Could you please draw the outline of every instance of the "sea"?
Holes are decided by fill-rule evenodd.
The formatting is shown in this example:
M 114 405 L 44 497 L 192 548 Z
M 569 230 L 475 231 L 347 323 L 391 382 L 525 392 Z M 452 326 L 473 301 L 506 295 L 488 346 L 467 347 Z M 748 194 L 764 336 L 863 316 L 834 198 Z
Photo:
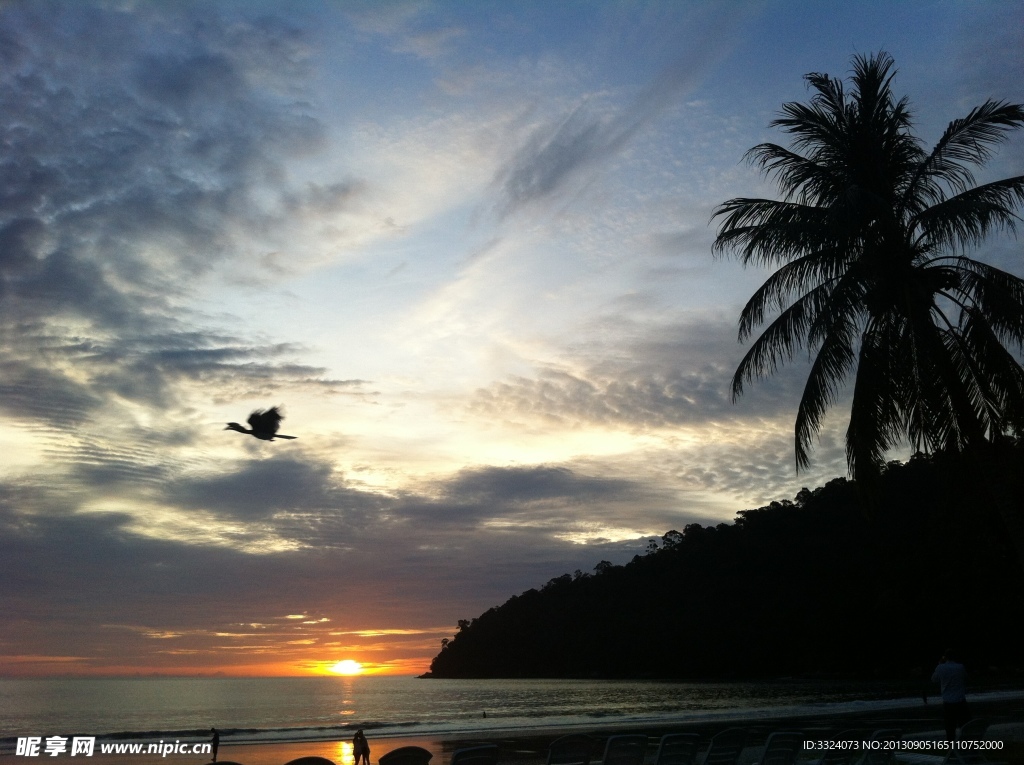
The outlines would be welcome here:
M 874 683 L 825 683 L 788 680 L 758 683 L 705 683 L 585 680 L 450 680 L 403 677 L 362 677 L 238 678 L 0 679 L 0 754 L 12 754 L 19 736 L 94 736 L 99 741 L 208 740 L 211 726 L 219 729 L 222 744 L 278 743 L 348 739 L 359 726 L 375 737 L 425 737 L 593 728 L 605 726 L 653 725 L 881 710 L 921 705 L 921 696 L 908 693 L 908 688 Z M 973 698 L 1021 698 L 1021 691 L 995 690 Z

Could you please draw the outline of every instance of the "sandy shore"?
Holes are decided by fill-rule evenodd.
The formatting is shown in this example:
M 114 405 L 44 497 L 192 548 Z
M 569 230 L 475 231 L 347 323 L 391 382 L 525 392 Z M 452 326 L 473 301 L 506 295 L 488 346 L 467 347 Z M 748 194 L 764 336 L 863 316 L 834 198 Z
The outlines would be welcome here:
M 902 731 L 905 738 L 942 738 L 941 704 L 930 704 L 907 708 L 793 718 L 760 718 L 743 721 L 734 720 L 715 722 L 665 724 L 638 729 L 634 726 L 597 723 L 591 728 L 570 732 L 593 735 L 599 748 L 608 735 L 643 732 L 652 738 L 648 757 L 653 758 L 657 738 L 669 732 L 696 732 L 706 740 L 724 728 L 739 727 L 747 728 L 750 738 L 739 765 L 756 763 L 767 735 L 776 730 L 800 730 L 811 740 L 837 738 L 841 732 L 856 730 L 856 737 L 867 737 L 873 730 L 894 728 Z M 544 730 L 536 731 L 497 732 L 489 735 L 378 738 L 370 736 L 371 761 L 376 763 L 379 757 L 398 747 L 412 745 L 421 746 L 434 754 L 431 765 L 447 765 L 455 749 L 485 743 L 499 744 L 501 762 L 516 765 L 543 765 L 550 742 L 567 731 Z M 221 745 L 218 762 L 248 765 L 283 765 L 295 758 L 312 755 L 323 757 L 340 765 L 353 765 L 351 742 L 347 739 L 315 742 Z M 972 703 L 972 716 L 987 718 L 991 724 L 987 738 L 1003 742 L 1003 749 L 991 753 L 989 760 L 1024 765 L 1024 699 L 1023 695 L 1014 699 Z M 203 765 L 209 761 L 208 757 L 189 755 L 96 755 L 83 759 L 87 765 Z M 0 755 L 0 765 L 26 765 L 33 760 L 42 765 L 41 760 L 52 762 L 51 757 L 28 758 Z

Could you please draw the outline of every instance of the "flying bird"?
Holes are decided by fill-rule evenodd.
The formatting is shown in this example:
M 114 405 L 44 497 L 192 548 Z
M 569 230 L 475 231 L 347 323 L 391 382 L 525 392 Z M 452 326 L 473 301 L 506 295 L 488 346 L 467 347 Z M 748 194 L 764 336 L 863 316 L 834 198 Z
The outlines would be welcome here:
M 283 418 L 277 406 L 266 410 L 258 409 L 250 414 L 247 421 L 251 428 L 246 428 L 235 422 L 229 422 L 224 430 L 232 430 L 242 433 L 251 435 L 262 440 L 272 441 L 276 438 L 295 440 L 297 437 L 277 433 L 278 429 Z

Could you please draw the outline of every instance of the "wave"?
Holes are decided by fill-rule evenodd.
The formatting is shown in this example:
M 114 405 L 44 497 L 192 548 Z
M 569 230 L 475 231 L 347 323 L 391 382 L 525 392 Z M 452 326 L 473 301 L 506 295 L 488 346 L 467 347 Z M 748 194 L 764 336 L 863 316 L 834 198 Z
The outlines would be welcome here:
M 581 710 L 553 709 L 538 711 L 523 709 L 511 713 L 448 719 L 365 720 L 326 725 L 218 728 L 221 745 L 298 743 L 349 739 L 359 727 L 379 738 L 423 737 L 428 736 L 444 737 L 462 734 L 472 734 L 481 737 L 591 728 L 599 721 L 602 727 L 658 727 L 676 724 L 695 724 L 725 721 L 759 721 L 773 718 L 828 717 L 850 713 L 880 711 L 920 706 L 920 697 L 833 701 L 804 701 L 787 704 L 766 704 L 762 706 L 735 706 L 723 708 L 662 708 L 656 711 L 649 709 L 633 714 L 614 709 Z M 94 735 L 98 747 L 103 742 L 134 743 L 152 743 L 167 741 L 198 743 L 210 740 L 210 728 L 189 727 L 177 729 L 131 730 Z M 1024 690 L 1003 690 L 971 694 L 971 701 L 994 702 L 1024 698 Z M 0 738 L 0 756 L 16 752 L 17 736 Z M 91 732 L 70 733 L 61 731 L 43 731 L 42 736 L 58 735 L 70 737 L 77 735 L 94 736 Z M 36 731 L 25 735 L 39 735 Z

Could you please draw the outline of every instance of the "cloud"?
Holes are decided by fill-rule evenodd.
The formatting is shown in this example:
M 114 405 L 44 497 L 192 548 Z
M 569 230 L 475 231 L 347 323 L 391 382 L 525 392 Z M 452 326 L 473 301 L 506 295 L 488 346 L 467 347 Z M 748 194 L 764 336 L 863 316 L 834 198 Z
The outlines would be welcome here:
M 273 189 L 281 157 L 299 149 L 317 131 L 303 111 L 277 101 L 277 92 L 263 88 L 265 59 L 252 71 L 251 52 L 231 45 L 249 45 L 251 38 L 206 40 L 221 52 L 173 61 L 144 54 L 149 42 L 134 16 L 131 33 L 108 54 L 118 65 L 101 74 L 85 66 L 73 71 L 74 56 L 45 35 L 51 26 L 38 22 L 28 5 L 3 10 L 6 19 L 24 27 L 16 57 L 21 69 L 4 70 L 0 127 L 6 140 L 0 206 L 0 405 L 9 421 L 59 430 L 109 434 L 139 424 L 138 404 L 151 407 L 152 425 L 131 432 L 131 442 L 153 443 L 170 435 L 183 445 L 194 439 L 172 410 L 186 403 L 189 391 L 205 386 L 222 399 L 270 394 L 284 386 L 326 392 L 361 392 L 362 381 L 332 379 L 324 368 L 294 361 L 299 346 L 260 343 L 203 327 L 203 318 L 185 307 L 197 279 L 246 248 L 233 244 L 239 230 L 266 228 L 255 189 Z M 151 454 L 127 454 L 94 441 L 70 446 L 65 438 L 58 453 L 80 461 L 78 476 L 89 484 L 155 477 Z M 353 190 L 338 184 L 299 192 L 280 185 L 279 218 L 296 215 L 301 206 L 345 205 Z M 115 11 L 61 6 L 61 11 L 89 30 L 124 21 Z M 258 39 L 279 53 L 265 25 Z M 202 35 L 187 46 L 203 47 Z
M 645 483 L 618 477 L 589 475 L 566 465 L 531 465 L 527 466 L 487 466 L 462 469 L 452 476 L 427 483 L 421 489 L 422 494 L 403 497 L 391 511 L 416 530 L 417 538 L 429 539 L 444 529 L 458 529 L 459 533 L 468 533 L 475 529 L 483 535 L 490 533 L 530 537 L 535 545 L 537 537 L 556 538 L 568 530 L 585 527 L 592 529 L 603 528 L 626 507 L 633 507 L 639 517 L 645 515 L 638 509 L 646 504 L 662 505 L 671 503 L 671 499 Z M 625 524 L 615 521 L 615 533 L 621 533 Z M 633 530 L 626 535 L 634 537 L 643 532 Z M 593 533 L 588 538 L 598 538 L 601 534 Z
M 465 30 L 458 25 L 447 22 L 432 4 L 413 2 L 403 3 L 392 3 L 383 8 L 378 3 L 364 4 L 351 4 L 346 7 L 346 15 L 358 29 L 365 33 L 385 39 L 393 52 L 404 54 L 411 54 L 427 61 L 440 59 L 451 50 L 452 42 L 466 34 Z
M 284 166 L 322 148 L 324 130 L 305 96 L 310 48 L 304 34 L 279 18 L 227 19 L 192 6 L 134 8 L 103 4 L 16 4 L 0 8 L 0 55 L 8 64 L 0 73 L 0 386 L 6 445 L 39 455 L 1 473 L 9 483 L 9 521 L 19 541 L 54 544 L 46 556 L 62 573 L 41 580 L 61 580 L 74 560 L 88 588 L 106 580 L 102 560 L 128 578 L 138 550 L 151 549 L 160 533 L 166 545 L 254 552 L 303 545 L 269 527 L 267 519 L 289 510 L 288 492 L 323 486 L 319 500 L 330 509 L 343 503 L 322 462 L 270 462 L 260 467 L 226 460 L 211 475 L 205 449 L 209 415 L 192 406 L 265 396 L 281 390 L 368 395 L 362 380 L 336 380 L 325 367 L 302 362 L 306 348 L 215 329 L 226 318 L 196 311 L 195 298 L 201 285 L 228 267 L 259 269 L 261 236 L 271 240 L 307 216 L 343 209 L 360 195 L 360 185 L 348 180 L 293 184 Z M 139 576 L 159 600 L 161 585 Z
M 656 375 L 626 379 L 599 376 L 585 377 L 555 370 L 542 370 L 536 378 L 517 377 L 495 384 L 479 392 L 471 405 L 473 412 L 486 415 L 525 415 L 542 419 L 553 425 L 575 426 L 584 423 L 627 426 L 633 428 L 657 428 L 703 421 L 726 412 L 728 402 L 722 382 L 721 369 L 711 374 L 672 372 L 665 376 Z
M 344 524 L 350 528 L 365 525 L 365 521 L 358 521 L 356 516 L 381 506 L 381 500 L 373 494 L 344 489 L 343 482 L 333 477 L 333 466 L 308 454 L 290 455 L 278 454 L 268 458 L 243 461 L 232 469 L 221 466 L 215 474 L 180 478 L 168 487 L 164 497 L 171 505 L 201 509 L 242 519 L 265 519 L 278 513 L 327 514 L 344 514 Z
M 396 665 L 427 655 L 454 623 L 563 573 L 632 558 L 651 537 L 693 522 L 711 523 L 844 472 L 841 426 L 824 430 L 812 473 L 795 475 L 791 420 L 806 371 L 800 358 L 732 403 L 728 384 L 745 347 L 736 342 L 736 313 L 764 275 L 710 258 L 712 204 L 738 194 L 774 192 L 738 161 L 782 102 L 801 97 L 799 74 L 817 67 L 782 57 L 775 66 L 797 74 L 753 99 L 736 85 L 758 55 L 776 52 L 761 34 L 735 49 L 735 30 L 763 8 L 652 3 L 478 10 L 417 3 L 320 5 L 275 14 L 274 6 L 110 3 L 5 4 L 0 11 L 0 443 L 0 569 L 4 651 L 17 666 L 58 664 L 69 657 L 86 672 L 133 665 L 208 669 L 225 663 L 301 659 L 358 646 Z M 290 407 L 285 429 L 299 441 L 269 444 L 222 430 L 225 422 L 280 402 Z M 998 61 L 1015 48 L 1001 36 Z
M 58 371 L 33 364 L 26 360 L 7 358 L 4 363 L 0 377 L 0 407 L 9 421 L 25 419 L 44 422 L 54 427 L 68 427 L 85 421 L 93 411 L 101 405 L 101 400 L 90 388 Z
M 224 519 L 244 519 L 251 532 L 262 526 L 305 542 L 301 547 L 259 553 L 187 539 L 138 535 L 129 514 L 75 513 L 59 503 L 67 494 L 45 500 L 9 483 L 0 485 L 0 575 L 9 583 L 0 599 L 5 615 L 5 654 L 83 657 L 84 668 L 116 667 L 129 660 L 140 666 L 160 666 L 185 655 L 195 657 L 198 666 L 222 666 L 233 661 L 223 654 L 247 646 L 281 659 L 291 655 L 283 645 L 327 645 L 331 634 L 355 633 L 356 644 L 394 655 L 422 656 L 432 651 L 417 642 L 372 646 L 374 638 L 399 631 L 410 636 L 439 631 L 437 624 L 472 615 L 520 591 L 577 568 L 589 570 L 600 558 L 623 562 L 641 549 L 643 542 L 580 545 L 558 538 L 561 528 L 533 527 L 528 523 L 497 527 L 436 523 L 447 507 L 496 502 L 507 512 L 525 511 L 537 502 L 578 505 L 577 487 L 589 504 L 636 495 L 640 488 L 623 481 L 600 479 L 553 467 L 469 470 L 436 482 L 427 495 L 392 497 L 353 489 L 325 463 L 308 456 L 278 456 L 217 467 L 206 475 L 167 479 L 160 502 L 183 518 L 190 512 L 212 512 Z M 117 657 L 106 652 L 111 628 L 119 631 Z M 282 614 L 303 614 L 292 626 L 276 618 Z M 409 512 L 414 505 L 435 509 L 429 516 Z M 159 503 L 149 504 L 150 512 L 161 512 Z M 61 630 L 48 627 L 59 618 Z
M 533 466 L 504 468 L 492 467 L 464 470 L 444 488 L 449 496 L 481 503 L 510 504 L 528 503 L 554 499 L 587 501 L 596 497 L 609 496 L 617 497 L 628 492 L 631 487 L 627 481 L 578 476 L 566 467 Z
M 546 199 L 580 182 L 592 169 L 605 163 L 623 150 L 638 133 L 649 126 L 656 117 L 678 105 L 682 97 L 697 86 L 710 68 L 733 44 L 733 31 L 741 15 L 740 11 L 733 9 L 690 20 L 701 33 L 693 34 L 681 50 L 634 98 L 618 107 L 612 106 L 599 97 L 586 97 L 559 118 L 538 124 L 497 173 L 493 182 L 500 191 L 500 213 L 507 215 L 530 203 Z
M 800 359 L 771 379 L 760 381 L 735 405 L 731 397 L 731 381 L 735 366 L 745 349 L 735 340 L 735 326 L 729 320 L 709 315 L 702 320 L 650 321 L 642 314 L 650 299 L 639 295 L 636 307 L 618 302 L 610 312 L 593 320 L 584 335 L 595 339 L 562 349 L 559 361 L 539 365 L 533 375 L 509 376 L 478 390 L 466 406 L 476 415 L 510 421 L 543 422 L 549 427 L 575 428 L 590 425 L 637 430 L 669 429 L 715 422 L 738 422 L 750 416 L 771 417 L 788 410 L 802 386 Z M 733 348 L 731 353 L 723 354 L 723 348 Z
M 0 75 L 0 133 L 4 141 L 0 195 L 0 320 L 5 332 L 0 386 L 15 394 L 31 383 L 40 402 L 30 406 L 16 396 L 20 416 L 53 412 L 61 398 L 72 421 L 107 395 L 167 406 L 175 382 L 187 376 L 263 379 L 263 388 L 272 387 L 273 365 L 253 363 L 272 354 L 233 338 L 234 347 L 214 347 L 216 340 L 185 308 L 197 280 L 244 252 L 252 236 L 266 233 L 311 207 L 344 206 L 357 191 L 350 182 L 292 190 L 282 167 L 285 159 L 306 155 L 322 143 L 323 128 L 297 96 L 308 73 L 308 48 L 298 31 L 277 19 L 223 21 L 215 14 L 194 17 L 188 7 L 129 11 L 111 5 L 17 5 L 2 9 L 6 34 L 0 45 L 9 64 Z M 323 378 L 323 369 L 295 364 L 280 371 L 283 380 Z M 48 360 L 26 351 L 34 345 L 52 349 Z M 89 382 L 60 364 L 83 364 Z M 181 319 L 192 320 L 188 335 L 180 330 Z M 77 384 L 83 391 L 68 399 Z
M 795 412 L 808 374 L 806 357 L 799 355 L 769 378 L 748 385 L 741 399 L 732 401 L 731 382 L 735 367 L 746 348 L 736 342 L 735 325 L 726 318 L 709 315 L 702 320 L 661 321 L 629 318 L 638 312 L 628 305 L 615 304 L 616 309 L 594 320 L 585 335 L 593 339 L 563 348 L 554 361 L 536 365 L 530 374 L 507 376 L 477 390 L 464 406 L 472 417 L 488 422 L 495 433 L 511 438 L 551 439 L 563 444 L 579 433 L 575 457 L 566 453 L 564 466 L 581 474 L 619 478 L 642 476 L 649 491 L 643 496 L 638 479 L 621 507 L 610 492 L 602 503 L 580 502 L 588 514 L 610 527 L 635 512 L 648 529 L 668 528 L 730 516 L 735 510 L 794 495 L 802 486 L 815 486 L 846 472 L 843 436 L 849 405 L 849 390 L 843 392 L 824 425 L 808 471 L 796 474 L 793 434 Z M 583 497 L 590 488 L 584 483 L 578 490 Z

